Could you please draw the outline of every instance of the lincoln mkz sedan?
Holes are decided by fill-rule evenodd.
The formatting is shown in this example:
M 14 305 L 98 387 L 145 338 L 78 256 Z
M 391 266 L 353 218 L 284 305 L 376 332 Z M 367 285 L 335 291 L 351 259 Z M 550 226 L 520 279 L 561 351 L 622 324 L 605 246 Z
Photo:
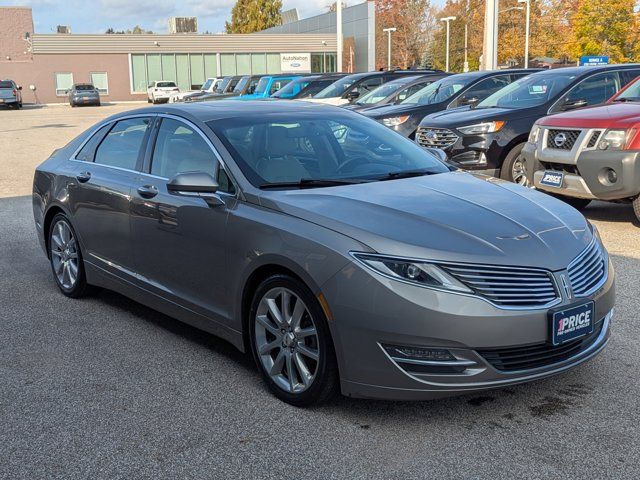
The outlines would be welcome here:
M 596 356 L 607 344 L 614 305 L 614 271 L 596 230 L 578 211 L 558 199 L 505 181 L 462 172 L 379 123 L 343 109 L 302 102 L 217 102 L 145 108 L 109 117 L 58 150 L 36 169 L 32 201 L 37 231 L 59 289 L 68 297 L 80 297 L 99 287 L 115 290 L 148 306 L 228 340 L 240 350 L 251 352 L 270 390 L 282 400 L 300 406 L 323 402 L 339 390 L 347 396 L 392 399 L 428 399 L 521 383 L 561 373 Z

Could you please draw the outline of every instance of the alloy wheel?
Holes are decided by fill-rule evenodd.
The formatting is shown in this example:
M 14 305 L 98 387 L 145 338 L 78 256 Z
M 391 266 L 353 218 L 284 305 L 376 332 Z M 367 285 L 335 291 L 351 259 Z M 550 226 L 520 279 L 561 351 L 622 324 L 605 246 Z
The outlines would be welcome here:
M 52 228 L 51 243 L 50 247 L 51 255 L 51 260 L 54 272 L 58 281 L 63 288 L 69 290 L 73 288 L 78 280 L 79 266 L 78 249 L 76 239 L 68 223 L 64 220 L 59 220 Z
M 511 171 L 511 175 L 514 183 L 524 186 L 528 186 L 529 182 L 526 175 L 525 163 L 523 157 L 519 154 L 514 161 L 512 165 Z
M 317 373 L 321 352 L 319 346 L 318 333 L 313 318 L 304 302 L 292 291 L 283 287 L 270 289 L 261 299 L 255 315 L 255 344 L 259 359 L 266 373 L 279 388 L 287 392 L 296 394 L 307 390 L 312 384 Z

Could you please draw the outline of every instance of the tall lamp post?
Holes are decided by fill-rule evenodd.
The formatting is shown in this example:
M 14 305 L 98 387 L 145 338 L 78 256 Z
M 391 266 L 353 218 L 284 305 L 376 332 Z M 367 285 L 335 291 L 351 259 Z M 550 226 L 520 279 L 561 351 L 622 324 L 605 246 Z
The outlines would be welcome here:
M 525 48 L 524 69 L 529 68 L 529 48 L 530 26 L 530 10 L 531 0 L 518 0 L 519 3 L 526 3 L 526 11 L 525 44 Z
M 454 20 L 458 17 L 452 16 L 448 17 L 446 17 L 439 19 L 442 21 L 446 23 L 446 64 L 445 71 L 448 72 L 449 70 L 449 56 L 450 34 L 450 22 Z
M 342 72 L 343 54 L 343 36 L 342 13 L 342 0 L 338 0 L 336 3 L 336 19 L 337 49 L 337 53 L 336 72 Z
M 397 30 L 398 29 L 394 27 L 392 28 L 386 28 L 382 31 L 388 33 L 388 70 L 391 70 L 391 34 Z

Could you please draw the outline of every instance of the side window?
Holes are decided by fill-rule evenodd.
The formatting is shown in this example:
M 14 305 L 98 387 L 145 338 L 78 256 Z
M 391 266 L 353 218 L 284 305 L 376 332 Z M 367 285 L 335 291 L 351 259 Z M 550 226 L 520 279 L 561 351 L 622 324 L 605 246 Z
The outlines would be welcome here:
M 465 105 L 473 101 L 478 102 L 483 100 L 504 87 L 510 84 L 509 75 L 498 75 L 483 80 L 471 87 L 458 98 L 457 106 Z
M 383 82 L 382 76 L 375 76 L 377 77 L 370 78 L 365 80 L 352 90 L 359 92 L 361 97 L 362 96 L 380 86 Z
M 605 102 L 620 89 L 620 80 L 617 72 L 608 72 L 603 74 L 594 75 L 582 81 L 571 90 L 566 97 L 565 103 L 583 100 L 587 101 L 587 105 L 593 105 Z
M 396 102 L 399 103 L 403 101 L 407 98 L 426 86 L 432 82 L 428 82 L 426 83 L 422 83 L 410 86 L 406 88 L 399 93 L 396 98 Z
M 96 149 L 100 143 L 100 142 L 108 130 L 111 128 L 112 124 L 105 125 L 101 128 L 89 139 L 78 153 L 75 158 L 82 161 L 93 162 Z
M 633 69 L 635 70 L 624 70 L 620 72 L 621 80 L 621 86 L 623 87 L 635 79 L 639 76 L 640 76 L 640 70 Z
M 283 80 L 278 80 L 274 81 L 270 89 L 269 94 L 270 95 L 271 95 L 279 90 L 289 83 L 292 80 L 288 79 L 281 79 Z
M 151 123 L 151 119 L 147 117 L 139 117 L 118 121 L 112 129 L 111 129 L 97 149 L 94 162 L 99 164 L 132 170 L 136 168 L 139 155 Z
M 185 123 L 172 119 L 164 118 L 160 126 L 155 144 L 151 167 L 151 174 L 166 178 L 172 178 L 179 173 L 192 172 L 206 172 L 215 177 L 217 161 L 213 152 L 208 144 L 198 132 Z

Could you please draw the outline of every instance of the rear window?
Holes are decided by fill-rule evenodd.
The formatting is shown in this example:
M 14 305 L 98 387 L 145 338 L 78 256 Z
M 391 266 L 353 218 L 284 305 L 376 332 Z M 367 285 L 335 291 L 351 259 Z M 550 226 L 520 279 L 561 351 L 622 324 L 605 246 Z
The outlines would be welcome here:
M 83 85 L 77 85 L 75 86 L 75 90 L 80 91 L 91 91 L 95 89 L 96 88 L 92 85 L 88 85 L 87 84 Z
M 177 85 L 173 82 L 158 82 L 157 85 L 157 87 L 162 88 L 173 87 L 177 87 Z
M 13 88 L 13 85 L 11 81 L 0 81 L 0 88 L 6 89 L 7 88 Z

